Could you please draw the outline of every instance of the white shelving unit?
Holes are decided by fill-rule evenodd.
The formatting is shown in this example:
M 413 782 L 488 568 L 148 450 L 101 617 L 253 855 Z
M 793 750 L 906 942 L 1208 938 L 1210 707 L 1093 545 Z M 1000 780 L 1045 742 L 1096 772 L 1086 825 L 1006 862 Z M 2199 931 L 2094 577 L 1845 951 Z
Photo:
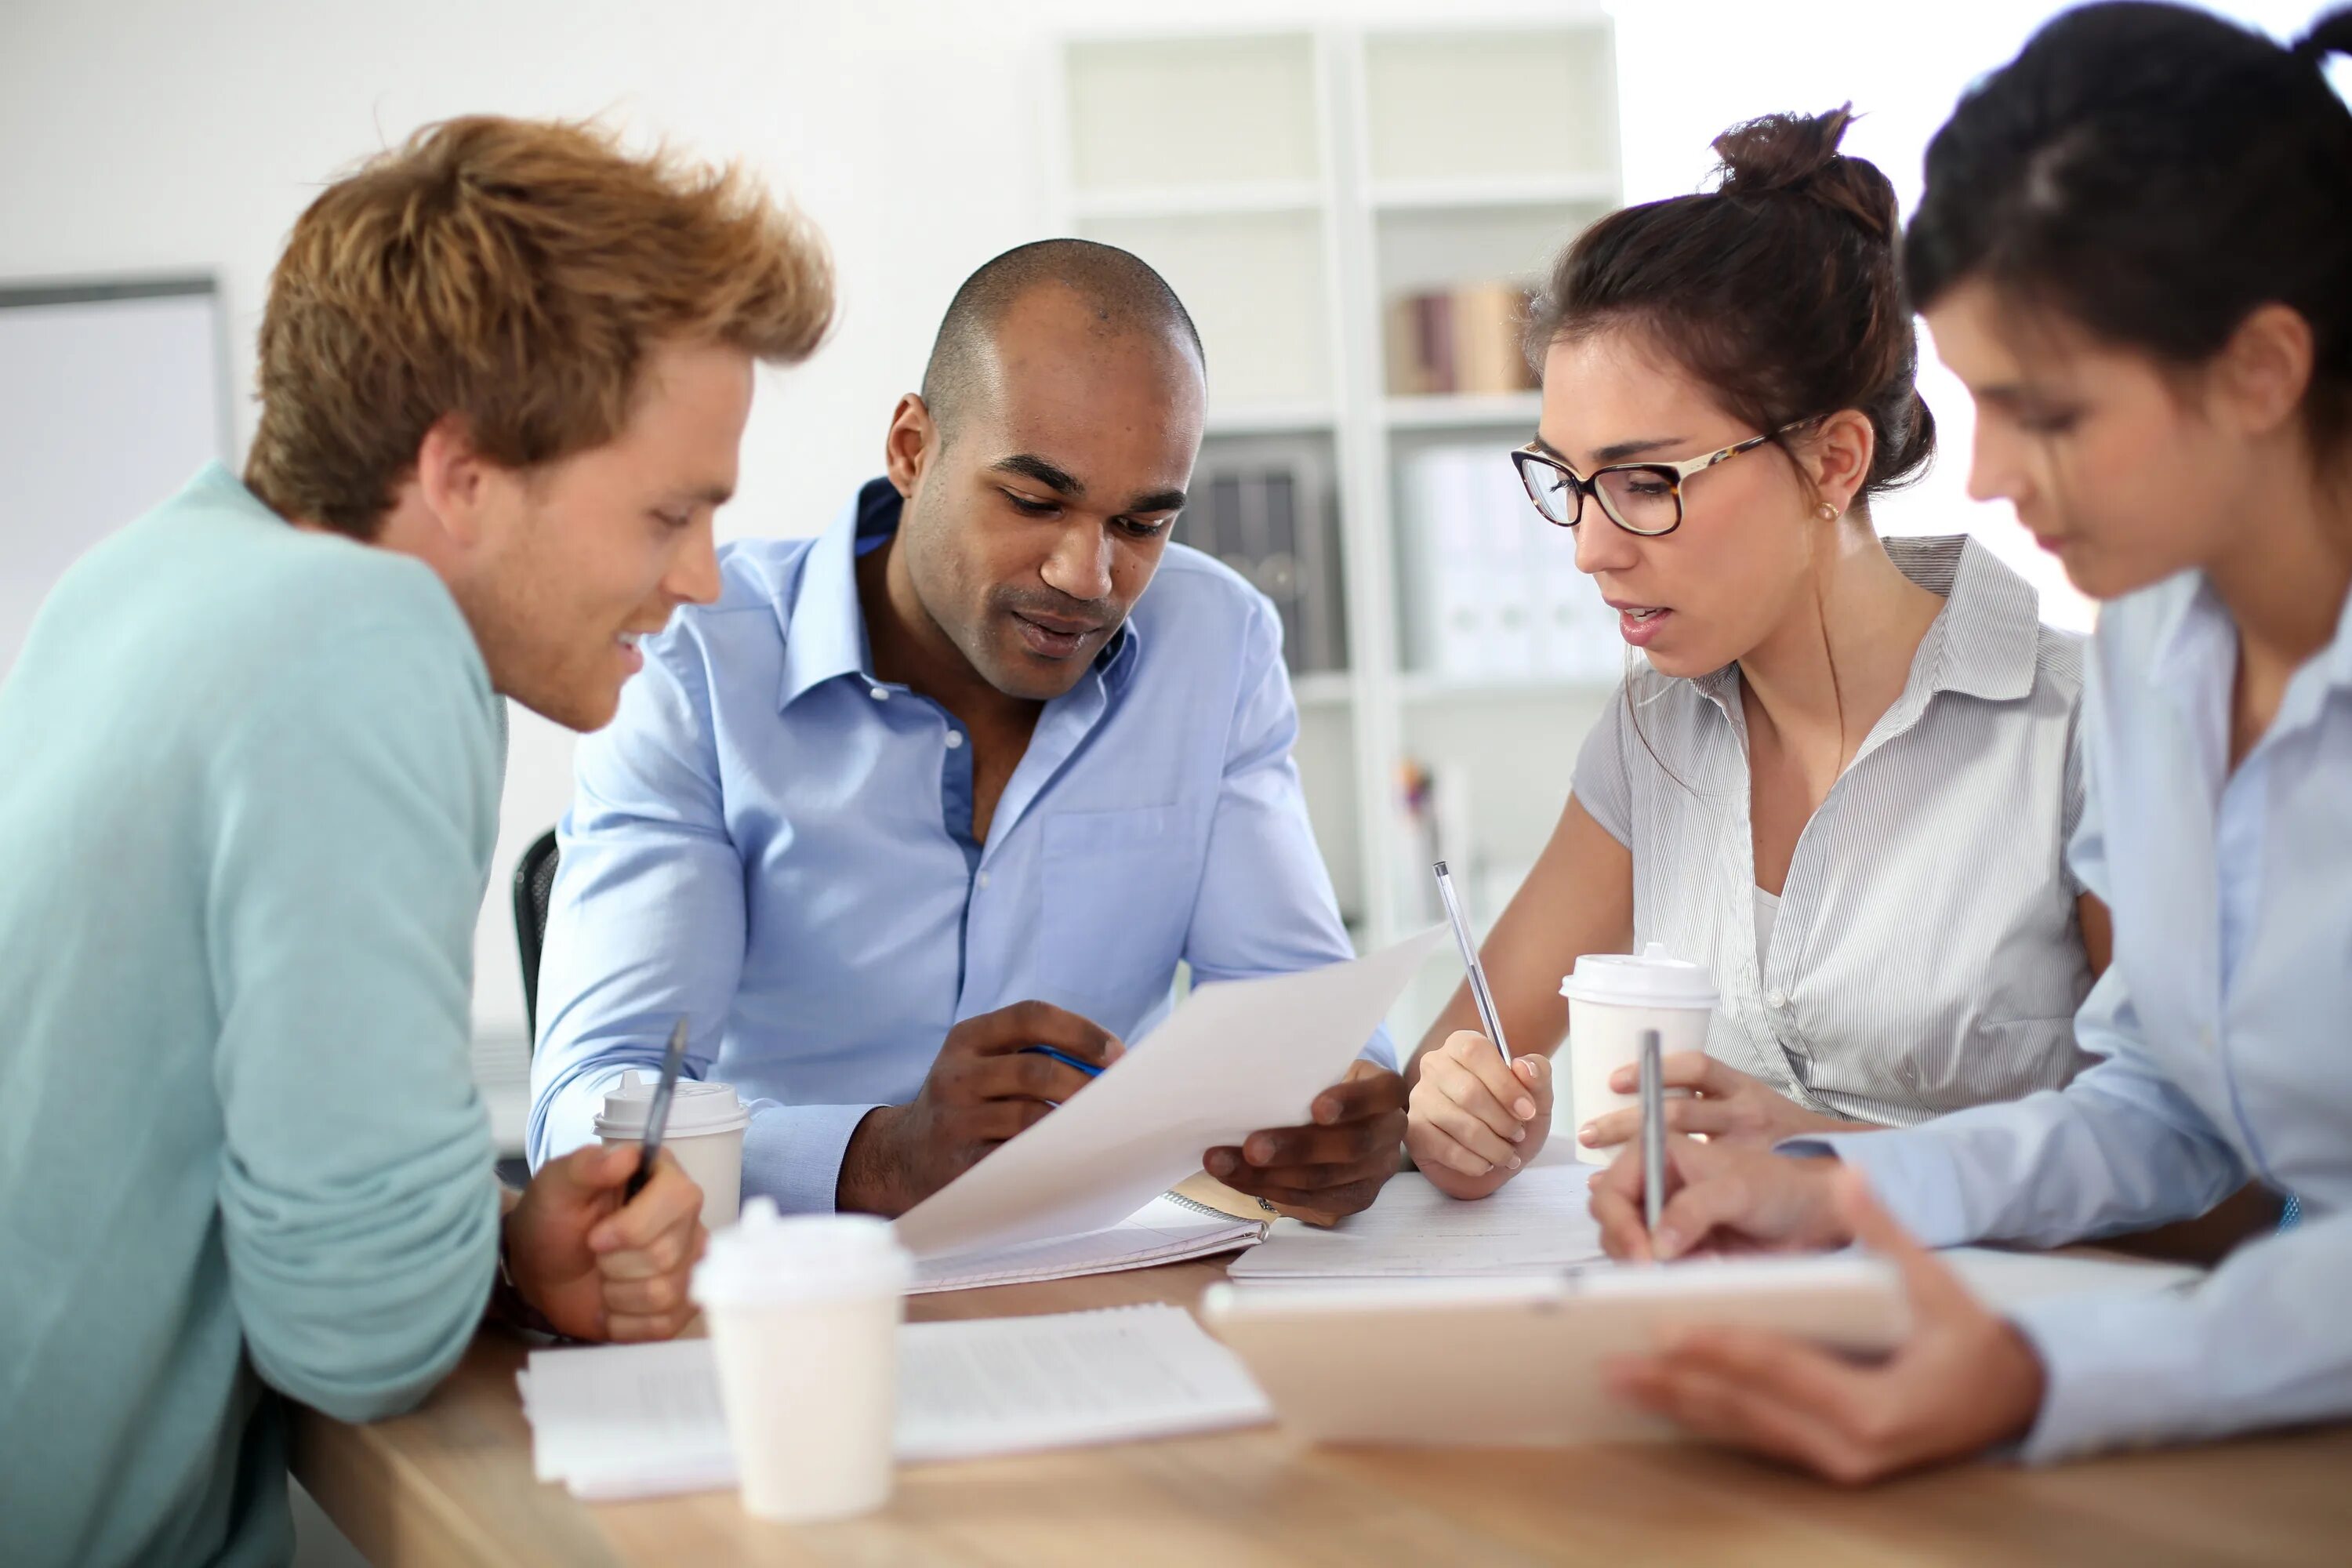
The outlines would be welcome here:
M 1444 766 L 1473 782 L 1475 860 L 1490 868 L 1489 887 L 1466 889 L 1486 919 L 1549 833 L 1566 793 L 1575 752 L 1611 689 L 1538 678 L 1466 680 L 1404 668 L 1399 531 L 1413 524 L 1396 490 L 1399 462 L 1418 444 L 1492 438 L 1497 460 L 1534 432 L 1537 394 L 1391 397 L 1382 342 L 1387 302 L 1401 295 L 1493 279 L 1538 279 L 1562 243 L 1622 201 L 1613 38 L 1609 18 L 1596 11 L 1545 22 L 1453 22 L 1441 26 L 1084 35 L 1065 40 L 1050 178 L 1061 230 L 1125 247 L 1154 264 L 1182 297 L 1202 332 L 1210 374 L 1209 441 L 1291 433 L 1330 441 L 1338 481 L 1349 668 L 1297 680 L 1302 731 L 1297 753 L 1318 839 L 1360 946 L 1382 944 L 1421 922 L 1419 866 L 1394 805 L 1403 759 Z M 1391 1019 L 1402 1034 L 1418 1034 L 1452 984 L 1438 972 Z

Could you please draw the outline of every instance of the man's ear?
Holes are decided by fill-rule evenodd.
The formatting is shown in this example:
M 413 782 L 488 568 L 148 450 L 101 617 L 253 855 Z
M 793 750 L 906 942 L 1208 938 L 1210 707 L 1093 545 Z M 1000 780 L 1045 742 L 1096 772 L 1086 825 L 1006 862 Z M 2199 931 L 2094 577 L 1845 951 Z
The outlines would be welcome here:
M 899 398 L 886 435 L 886 472 L 902 499 L 909 499 L 927 468 L 939 453 L 940 433 L 928 407 L 919 395 L 909 393 Z
M 491 466 L 477 450 L 465 422 L 456 415 L 446 415 L 428 428 L 419 447 L 415 472 L 419 494 L 449 542 L 468 549 L 479 542 L 488 489 L 492 479 Z

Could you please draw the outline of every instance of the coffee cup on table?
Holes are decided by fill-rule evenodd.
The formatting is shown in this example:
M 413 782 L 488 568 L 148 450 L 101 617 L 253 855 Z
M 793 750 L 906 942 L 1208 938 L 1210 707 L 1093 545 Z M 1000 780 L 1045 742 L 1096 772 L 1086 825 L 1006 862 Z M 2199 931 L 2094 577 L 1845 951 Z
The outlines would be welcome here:
M 913 1261 L 887 1220 L 854 1214 L 779 1216 L 772 1198 L 756 1197 L 744 1206 L 740 1224 L 713 1235 L 690 1289 L 709 1325 L 726 1422 L 737 1462 L 742 1506 L 755 1517 L 783 1522 L 846 1518 L 879 1508 L 889 1499 L 893 1475 L 898 1331 Z
M 1569 1040 L 1570 1129 L 1613 1110 L 1639 1107 L 1639 1093 L 1616 1091 L 1608 1082 L 1617 1068 L 1638 1065 L 1642 1033 L 1651 1029 L 1659 1032 L 1663 1055 L 1705 1049 L 1709 1021 L 1719 996 L 1708 968 L 1672 957 L 1662 943 L 1651 942 L 1641 954 L 1589 954 L 1579 957 L 1559 990 L 1570 1003 Z M 1577 1159 L 1591 1163 L 1610 1163 L 1618 1150 L 1589 1148 L 1576 1142 Z
M 730 1085 L 680 1079 L 675 1086 L 663 1144 L 703 1194 L 701 1222 L 713 1233 L 736 1222 L 739 1211 L 743 1138 L 751 1116 Z M 643 1142 L 656 1081 L 653 1075 L 632 1068 L 605 1094 L 603 1111 L 594 1120 L 593 1130 L 604 1146 Z

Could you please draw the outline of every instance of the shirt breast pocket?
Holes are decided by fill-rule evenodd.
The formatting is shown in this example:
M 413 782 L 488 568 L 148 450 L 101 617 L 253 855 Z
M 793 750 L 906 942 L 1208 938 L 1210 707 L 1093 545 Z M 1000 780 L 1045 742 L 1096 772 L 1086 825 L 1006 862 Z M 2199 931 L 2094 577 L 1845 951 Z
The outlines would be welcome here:
M 1036 972 L 1049 988 L 1080 1001 L 1079 1010 L 1123 1037 L 1166 995 L 1183 949 L 1201 871 L 1201 852 L 1191 829 L 1190 814 L 1173 805 L 1058 813 L 1043 823 Z

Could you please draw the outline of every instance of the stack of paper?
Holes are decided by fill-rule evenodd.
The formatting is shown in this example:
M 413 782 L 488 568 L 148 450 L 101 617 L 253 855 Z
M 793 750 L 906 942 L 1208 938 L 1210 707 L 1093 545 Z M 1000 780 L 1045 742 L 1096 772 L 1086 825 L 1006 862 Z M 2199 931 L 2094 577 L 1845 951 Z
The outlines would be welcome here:
M 1203 1332 L 1180 1307 L 1152 1305 L 1047 1316 L 909 1324 L 901 1329 L 897 1449 L 904 1463 L 952 1459 L 1183 1435 L 1259 1424 L 1271 1419 L 1271 1407 L 1235 1356 Z M 730 1487 L 735 1473 L 709 1341 L 534 1352 L 518 1377 L 540 1480 L 562 1482 L 583 1500 L 608 1500 Z
M 1605 1256 L 1587 1206 L 1587 1184 L 1597 1166 L 1567 1163 L 1529 1166 L 1489 1198 L 1469 1204 L 1448 1198 L 1417 1173 L 1391 1179 L 1373 1206 L 1325 1230 L 1286 1219 L 1276 1224 L 1266 1242 L 1235 1260 L 1228 1271 L 1233 1279 L 1500 1276 L 1539 1274 L 1600 1260 Z
M 1234 1219 L 1171 1194 L 1156 1198 L 1118 1226 L 989 1250 L 928 1257 L 919 1261 L 912 1290 L 919 1293 L 1057 1279 L 1183 1261 L 1257 1245 L 1267 1235 L 1268 1222 Z

